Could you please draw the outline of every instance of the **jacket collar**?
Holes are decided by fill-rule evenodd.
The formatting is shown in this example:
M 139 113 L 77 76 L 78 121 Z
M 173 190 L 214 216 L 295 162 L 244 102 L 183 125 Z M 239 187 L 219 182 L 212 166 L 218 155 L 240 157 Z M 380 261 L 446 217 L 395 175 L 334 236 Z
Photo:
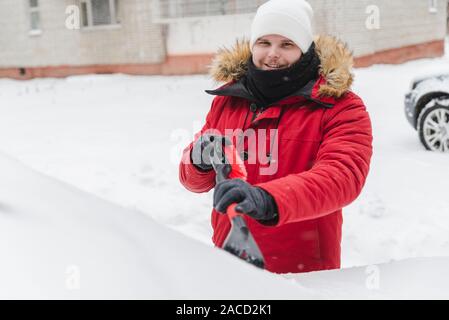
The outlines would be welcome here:
M 327 36 L 319 36 L 315 38 L 316 51 L 320 59 L 320 75 L 318 79 L 310 82 L 305 86 L 293 94 L 279 101 L 278 104 L 291 103 L 293 100 L 301 97 L 328 108 L 332 107 L 340 97 L 349 91 L 354 78 L 352 73 L 353 59 L 352 54 L 345 43 L 333 37 Z M 255 100 L 247 90 L 243 82 L 247 69 L 247 62 L 251 55 L 248 41 L 240 41 L 238 40 L 233 48 L 229 49 L 224 48 L 218 51 L 210 68 L 210 74 L 216 82 L 223 82 L 227 84 L 215 90 L 206 90 L 208 94 L 240 97 L 253 101 Z
M 290 104 L 302 98 L 316 103 L 323 107 L 328 108 L 332 108 L 335 103 L 334 99 L 328 97 L 327 101 L 322 101 L 321 97 L 316 96 L 317 92 L 316 87 L 320 82 L 320 78 L 317 80 L 311 80 L 303 87 L 289 96 L 285 97 L 281 100 L 274 103 L 270 105 L 281 105 Z M 242 78 L 235 82 L 232 82 L 217 89 L 213 90 L 205 90 L 207 94 L 222 96 L 229 96 L 243 98 L 255 102 L 256 100 L 248 90 L 244 84 L 244 79 Z

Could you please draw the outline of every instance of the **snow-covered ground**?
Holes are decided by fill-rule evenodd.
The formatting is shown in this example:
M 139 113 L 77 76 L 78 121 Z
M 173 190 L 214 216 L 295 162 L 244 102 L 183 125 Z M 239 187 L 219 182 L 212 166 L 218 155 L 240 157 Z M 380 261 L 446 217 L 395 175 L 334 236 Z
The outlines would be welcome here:
M 211 229 L 209 219 L 213 193 L 199 195 L 187 192 L 178 182 L 178 166 L 181 150 L 189 141 L 202 124 L 213 99 L 202 90 L 217 87 L 205 76 L 171 77 L 138 77 L 119 75 L 73 76 L 66 79 L 42 79 L 27 81 L 0 80 L 0 150 L 39 171 L 73 185 L 99 197 L 116 203 L 126 208 L 143 212 L 161 224 L 177 230 L 210 246 Z M 404 118 L 403 98 L 412 78 L 424 74 L 449 70 L 449 57 L 435 59 L 425 59 L 394 66 L 380 65 L 357 70 L 354 91 L 364 99 L 373 122 L 374 138 L 374 153 L 371 170 L 365 189 L 359 198 L 344 210 L 344 224 L 342 250 L 342 267 L 367 265 L 414 257 L 449 256 L 449 198 L 447 194 L 449 179 L 449 154 L 428 153 L 420 144 L 417 134 Z
M 316 296 L 314 292 L 245 263 L 219 249 L 212 248 L 158 224 L 144 214 L 119 207 L 73 187 L 36 173 L 0 153 L 0 250 L 2 258 L 0 265 L 0 299 L 23 298 L 56 299 L 153 298 L 212 299 L 249 298 L 260 299 L 269 297 L 276 299 L 293 297 L 304 298 Z
M 0 154 L 0 250 L 2 258 L 0 265 L 0 299 L 213 299 L 319 299 L 340 298 L 363 299 L 410 298 L 449 299 L 447 271 L 449 267 L 449 258 L 423 258 L 382 265 L 295 275 L 290 279 L 258 269 L 219 249 L 210 247 L 159 224 L 145 214 L 120 207 L 69 185 L 26 168 L 15 160 Z

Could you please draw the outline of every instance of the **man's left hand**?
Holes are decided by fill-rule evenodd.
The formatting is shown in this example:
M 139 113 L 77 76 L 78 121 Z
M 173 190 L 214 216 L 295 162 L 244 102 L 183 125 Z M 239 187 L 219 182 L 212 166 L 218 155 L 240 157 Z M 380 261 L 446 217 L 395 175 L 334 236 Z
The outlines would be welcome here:
M 218 183 L 215 188 L 213 198 L 214 208 L 221 213 L 225 213 L 229 205 L 237 202 L 236 211 L 247 215 L 263 223 L 276 221 L 278 217 L 276 203 L 272 196 L 267 192 L 259 187 L 255 187 L 243 180 L 239 179 L 230 179 Z

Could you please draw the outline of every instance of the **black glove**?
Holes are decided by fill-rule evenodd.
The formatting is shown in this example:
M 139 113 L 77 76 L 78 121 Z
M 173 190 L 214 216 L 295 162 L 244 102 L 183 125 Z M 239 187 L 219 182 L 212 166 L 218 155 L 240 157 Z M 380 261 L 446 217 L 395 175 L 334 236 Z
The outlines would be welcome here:
M 212 163 L 219 164 L 224 163 L 224 158 L 223 145 L 230 145 L 231 141 L 227 138 L 223 136 L 217 135 L 204 134 L 195 142 L 191 152 L 191 159 L 193 164 L 198 168 L 203 171 L 211 171 L 213 168 Z M 216 148 L 216 143 L 221 143 L 221 148 Z M 215 151 L 218 149 L 218 152 Z
M 225 213 L 229 205 L 237 202 L 236 211 L 247 215 L 255 219 L 264 224 L 271 225 L 277 224 L 278 220 L 277 206 L 272 196 L 267 192 L 259 187 L 255 187 L 240 179 L 230 179 L 218 183 L 215 188 L 213 198 L 214 207 L 218 212 Z

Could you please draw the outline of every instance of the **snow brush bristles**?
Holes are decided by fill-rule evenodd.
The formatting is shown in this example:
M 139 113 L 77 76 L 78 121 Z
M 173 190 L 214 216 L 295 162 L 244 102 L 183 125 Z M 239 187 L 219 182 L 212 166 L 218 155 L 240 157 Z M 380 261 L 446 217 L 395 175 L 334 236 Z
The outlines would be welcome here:
M 265 264 L 263 256 L 245 221 L 243 214 L 235 212 L 236 202 L 228 207 L 226 213 L 229 218 L 231 225 L 230 230 L 223 244 L 222 248 L 226 251 L 246 261 L 255 266 L 263 269 Z M 239 178 L 246 181 L 247 173 L 244 164 L 233 145 L 222 145 L 217 143 L 215 146 L 215 155 L 222 154 L 222 150 L 224 149 L 224 154 L 223 159 L 226 165 L 213 165 L 216 172 L 216 182 L 218 183 L 227 179 L 232 179 Z M 229 164 L 231 169 L 229 172 Z

